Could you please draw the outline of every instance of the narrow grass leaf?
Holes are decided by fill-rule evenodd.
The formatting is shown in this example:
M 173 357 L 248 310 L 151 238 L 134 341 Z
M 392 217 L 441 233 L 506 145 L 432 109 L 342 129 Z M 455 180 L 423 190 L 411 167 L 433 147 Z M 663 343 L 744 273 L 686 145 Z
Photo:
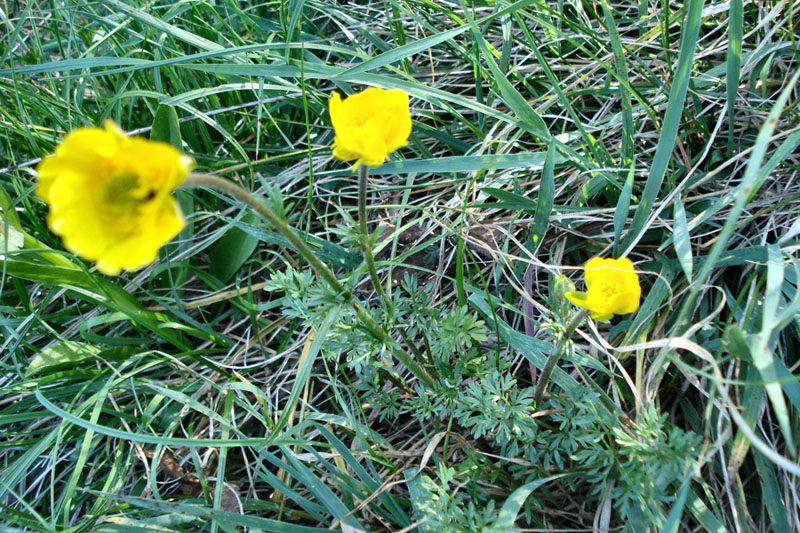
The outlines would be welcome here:
M 165 105 L 158 105 L 150 133 L 150 139 L 168 143 L 178 150 L 182 150 L 182 141 L 179 121 L 177 113 L 174 107 Z
M 257 476 L 265 480 L 272 489 L 289 499 L 293 501 L 298 505 L 306 512 L 320 523 L 328 523 L 329 521 L 326 515 L 326 511 L 323 506 L 304 497 L 300 493 L 310 495 L 307 491 L 299 487 L 297 491 L 294 489 L 267 468 L 259 466 L 256 469 Z M 293 466 L 288 464 L 280 459 L 275 455 L 262 448 L 257 453 L 268 461 L 280 471 L 285 471 L 291 480 L 298 479 L 300 475 Z
M 151 533 L 155 532 L 172 533 L 179 531 L 176 526 L 200 521 L 201 519 L 197 517 L 173 514 L 166 514 L 140 520 L 117 515 L 103 517 L 103 522 L 98 524 L 94 531 L 97 533 L 115 533 L 119 532 L 142 533 Z
M 620 240 L 628 217 L 632 194 L 632 189 L 634 181 L 635 161 L 635 157 L 632 161 L 625 183 L 618 199 L 614 214 L 613 224 L 614 226 L 614 239 L 613 248 L 615 257 L 619 259 Z
M 295 458 L 293 454 L 286 449 L 283 450 L 288 462 L 295 468 L 298 475 L 297 481 L 302 482 L 307 489 L 316 497 L 337 520 L 348 526 L 365 530 L 331 489 L 307 467 L 300 461 Z
M 6 42 L 2 48 L 4 53 L 0 59 L 0 65 L 6 65 L 9 57 L 15 49 L 21 32 L 25 28 L 31 14 L 32 9 L 37 6 L 36 2 L 31 0 L 26 3 L 24 10 L 16 17 L 16 23 L 11 31 L 6 30 Z M 4 17 L 7 26 L 11 26 L 11 19 Z M 18 4 L 14 8 L 19 9 Z M 10 13 L 14 15 L 14 9 Z
M 789 449 L 793 449 L 793 442 L 791 426 L 789 415 L 775 363 L 776 359 L 770 347 L 770 338 L 773 333 L 776 321 L 778 306 L 780 302 L 783 283 L 784 279 L 783 262 L 780 249 L 777 245 L 768 245 L 767 277 L 766 288 L 762 306 L 762 328 L 760 333 L 748 338 L 753 363 L 758 370 L 764 382 L 764 386 Z
M 631 164 L 634 157 L 634 146 L 633 137 L 634 129 L 631 93 L 625 89 L 629 86 L 628 69 L 626 58 L 626 52 L 622 45 L 613 11 L 609 7 L 607 1 L 603 0 L 602 4 L 605 22 L 608 29 L 612 51 L 614 55 L 614 64 L 617 76 L 620 78 L 619 91 L 622 110 L 622 128 L 621 165 Z
M 173 334 L 167 329 L 163 328 L 163 324 L 143 309 L 136 299 L 119 287 L 101 277 L 92 277 L 82 270 L 60 266 L 46 265 L 24 261 L 8 260 L 2 264 L 7 274 L 20 278 L 69 289 L 82 297 L 89 299 L 99 305 L 125 314 L 134 321 L 146 327 L 158 336 L 183 349 L 188 349 L 177 336 Z
M 552 69 L 547 59 L 543 54 L 538 45 L 533 45 L 532 50 L 536 56 L 540 66 L 547 77 L 553 92 L 555 92 L 561 105 L 566 111 L 577 129 L 583 143 L 583 148 L 591 153 L 594 160 L 599 164 L 608 163 L 609 156 L 603 147 L 599 145 L 591 134 L 587 131 L 579 114 L 574 108 L 571 98 L 567 96 L 560 86 L 559 78 Z M 523 31 L 531 42 L 536 42 L 535 38 L 531 35 L 529 30 L 522 19 L 517 16 L 518 22 Z
M 781 384 L 784 392 L 789 400 L 793 405 L 795 409 L 800 411 L 800 384 L 798 381 L 798 376 L 792 374 L 783 362 L 778 358 L 773 358 L 773 364 L 777 378 Z
M 782 253 L 779 247 L 773 243 L 767 246 L 767 279 L 766 290 L 762 306 L 762 326 L 761 334 L 768 338 L 775 324 L 779 305 L 781 301 L 782 288 L 784 280 L 784 271 Z
M 730 210 L 722 229 L 719 233 L 715 242 L 705 260 L 689 293 L 685 299 L 676 322 L 677 327 L 683 327 L 688 319 L 700 289 L 707 279 L 713 269 L 718 267 L 717 262 L 725 249 L 737 223 L 751 195 L 757 190 L 760 183 L 760 167 L 772 138 L 772 134 L 777 126 L 779 117 L 800 75 L 799 69 L 789 81 L 773 106 L 766 120 L 760 129 L 742 180 L 737 187 L 734 204 Z
M 94 431 L 88 429 L 84 434 L 77 456 L 74 460 L 74 466 L 72 473 L 59 501 L 58 509 L 53 509 L 54 517 L 63 514 L 69 515 L 74 512 L 73 499 L 76 495 L 75 491 L 81 478 L 85 475 L 84 467 L 99 441 L 94 439 Z M 119 378 L 115 374 L 111 374 L 101 390 L 90 397 L 84 405 L 88 407 L 92 403 L 92 407 L 89 422 L 94 425 L 98 421 L 104 405 L 107 400 L 109 392 Z
M 178 405 L 184 406 L 200 414 L 209 421 L 219 425 L 222 430 L 230 430 L 232 426 L 224 417 L 197 400 L 177 390 L 161 386 L 155 383 L 145 382 L 143 386 L 151 389 L 161 395 L 174 401 Z
M 499 202 L 491 204 L 494 207 L 511 210 L 521 210 L 534 213 L 538 210 L 538 202 L 522 195 L 501 189 L 490 187 L 482 187 L 481 193 L 490 195 L 498 199 Z M 486 202 L 478 205 L 484 205 L 488 202 Z
M 46 455 L 48 450 L 56 440 L 63 428 L 61 424 L 58 424 L 37 442 L 26 449 L 9 464 L 4 466 L 0 475 L 0 500 L 5 498 L 12 488 L 18 486 L 23 480 L 27 478 L 32 470 L 33 465 L 40 461 L 42 457 Z
M 776 474 L 774 464 L 766 459 L 760 452 L 754 451 L 753 455 L 758 472 L 761 479 L 761 490 L 763 494 L 761 501 L 765 504 L 769 519 L 767 523 L 771 524 L 773 531 L 788 532 L 794 530 L 790 525 L 791 520 L 779 484 Z
M 742 54 L 743 24 L 744 14 L 742 0 L 731 0 L 728 18 L 728 48 L 726 58 L 726 103 L 728 118 L 728 155 L 732 154 L 734 150 L 734 134 L 736 123 L 735 105 L 738 97 L 738 92 Z
M 512 84 L 506 79 L 506 75 L 501 70 L 493 58 L 493 54 L 489 47 L 470 10 L 462 0 L 461 4 L 464 9 L 464 15 L 468 20 L 474 40 L 480 49 L 482 57 L 491 71 L 501 96 L 503 100 L 521 121 L 524 128 L 544 142 L 550 141 L 550 134 L 544 121 Z
M 647 293 L 644 301 L 634 317 L 633 323 L 629 329 L 626 338 L 626 342 L 636 342 L 635 339 L 645 331 L 648 324 L 657 317 L 657 312 L 671 295 L 671 285 L 676 275 L 676 273 L 669 261 L 650 263 L 646 268 L 660 268 L 657 276 L 653 276 L 654 280 L 650 289 Z
M 751 196 L 756 192 L 776 167 L 795 152 L 800 143 L 800 130 L 789 135 L 773 153 L 773 154 L 760 170 L 754 183 L 751 183 L 747 190 Z M 733 190 L 723 195 L 713 204 L 692 218 L 687 225 L 690 232 L 703 224 L 711 218 L 716 213 L 727 208 L 736 202 L 737 197 L 745 193 L 741 185 Z M 663 249 L 673 243 L 670 235 L 661 245 L 659 249 Z
M 542 171 L 540 182 L 538 200 L 534 217 L 533 229 L 531 238 L 535 246 L 543 238 L 548 227 L 550 215 L 552 210 L 555 192 L 554 177 L 554 166 L 555 152 L 553 143 L 550 143 L 547 149 L 544 167 Z
M 101 3 L 106 5 L 114 12 L 119 12 L 127 15 L 137 20 L 144 25 L 162 31 L 168 35 L 178 40 L 207 51 L 220 51 L 224 49 L 224 46 L 199 36 L 196 34 L 170 24 L 160 19 L 142 11 L 127 3 L 117 0 L 101 0 Z
M 464 156 L 453 156 L 430 159 L 419 159 L 388 163 L 370 170 L 370 175 L 393 174 L 426 173 L 442 174 L 474 172 L 482 170 L 499 170 L 525 168 L 536 169 L 543 169 L 546 157 L 544 152 L 526 152 L 528 153 Z M 560 164 L 565 162 L 566 158 L 557 153 L 554 157 L 554 164 Z M 348 171 L 342 173 L 347 175 Z
M 62 367 L 65 365 L 76 365 L 85 360 L 94 359 L 102 350 L 102 348 L 90 344 L 72 341 L 65 341 L 45 349 L 32 359 L 25 370 L 26 377 L 52 370 L 55 367 Z
M 423 481 L 422 476 L 417 475 L 421 469 L 413 467 L 402 471 L 407 485 L 412 508 L 420 515 L 425 516 L 425 509 L 431 505 L 431 494 L 423 485 Z M 426 524 L 424 519 L 418 527 L 419 533 L 434 533 L 436 529 Z
M 271 433 L 270 437 L 279 435 L 287 424 L 301 393 L 309 378 L 313 367 L 320 350 L 325 342 L 326 337 L 329 330 L 339 316 L 341 310 L 334 307 L 328 313 L 325 319 L 319 327 L 314 333 L 313 341 L 308 339 L 309 344 L 308 349 L 303 352 L 297 368 L 293 387 L 289 396 L 286 400 L 282 408 L 282 413 L 275 425 Z
M 288 7 L 290 11 L 288 24 L 285 30 L 286 31 L 287 41 L 293 41 L 295 37 L 295 33 L 298 28 L 298 25 L 302 17 L 305 4 L 305 0 L 290 0 Z
M 686 505 L 690 513 L 702 527 L 704 532 L 709 533 L 727 533 L 727 529 L 725 526 L 711 510 L 710 511 L 703 501 L 694 490 L 690 489 L 687 498 Z
M 210 254 L 210 265 L 209 272 L 226 284 L 242 266 L 254 253 L 258 244 L 259 240 L 256 236 L 237 227 L 231 227 L 215 245 Z M 241 219 L 242 223 L 257 228 L 260 218 L 252 213 L 246 211 Z
M 674 199 L 673 229 L 674 245 L 676 254 L 688 280 L 691 281 L 693 272 L 693 263 L 690 239 L 685 210 L 679 195 Z
M 411 42 L 388 51 L 366 60 L 332 77 L 331 81 L 335 81 L 339 78 L 370 71 L 389 65 L 410 57 L 422 51 L 432 48 L 441 43 L 449 40 L 463 33 L 469 29 L 469 25 L 464 25 Z
M 276 435 L 265 438 L 232 439 L 174 438 L 124 431 L 93 423 L 77 416 L 57 406 L 45 397 L 41 390 L 35 389 L 34 394 L 38 402 L 47 410 L 68 422 L 100 434 L 128 441 L 176 447 L 243 447 L 247 446 L 262 447 L 267 445 L 288 444 L 295 443 L 294 439 L 286 439 Z
M 307 235 L 307 243 L 317 254 L 320 260 L 337 267 L 353 268 L 360 263 L 358 256 L 339 245 L 319 238 L 312 235 Z M 223 218 L 227 221 L 231 223 L 246 233 L 263 242 L 279 245 L 291 249 L 295 249 L 289 240 L 276 231 L 257 226 L 251 225 L 241 221 L 237 221 L 233 219 Z
M 226 484 L 226 473 L 227 457 L 229 448 L 224 447 L 219 450 L 213 505 L 214 511 L 222 510 L 224 490 L 232 490 L 236 490 Z M 228 414 L 232 413 L 234 391 L 228 388 L 224 393 L 223 413 Z M 221 428 L 221 438 L 226 441 L 230 436 L 231 424 L 226 421 Z M 213 518 L 211 532 L 216 533 L 219 524 L 216 518 Z
M 684 104 L 691 73 L 701 20 L 704 0 L 691 0 L 682 27 L 681 47 L 677 67 L 671 83 L 671 90 L 657 147 L 644 189 L 630 226 L 621 246 L 625 251 L 623 255 L 627 254 L 641 237 L 646 220 L 652 209 L 658 196 L 668 166 L 671 159 L 683 113 Z
M 509 530 L 513 529 L 518 515 L 524 503 L 533 491 L 545 484 L 551 481 L 564 477 L 569 474 L 560 474 L 533 481 L 521 486 L 512 492 L 506 500 L 499 512 L 495 523 L 495 527 Z
M 205 506 L 152 500 L 143 498 L 114 494 L 103 494 L 103 496 L 126 503 L 132 506 L 161 513 L 167 513 L 210 520 L 217 520 L 233 526 L 248 528 L 256 528 L 266 531 L 278 533 L 325 533 L 330 531 L 326 528 L 319 528 L 279 521 L 247 514 L 241 514 L 234 512 L 212 509 Z M 97 494 L 101 494 L 94 491 L 90 491 Z
M 786 270 L 785 283 L 784 281 L 782 291 L 786 299 L 791 299 L 780 311 L 774 322 L 773 330 L 778 331 L 784 328 L 791 322 L 795 320 L 800 311 L 800 261 L 791 256 L 789 251 L 785 251 L 795 270 Z
M 683 515 L 683 510 L 685 506 L 691 485 L 691 477 L 689 477 L 683 481 L 681 490 L 661 529 L 661 533 L 676 533 L 681 525 L 681 519 Z
M 347 466 L 357 478 L 372 494 L 379 490 L 380 485 L 379 481 L 372 477 L 362 465 L 362 460 L 371 466 L 371 460 L 367 457 L 363 457 L 358 458 L 353 455 L 348 447 L 322 424 L 316 424 L 315 427 L 333 447 Z M 395 498 L 388 492 L 383 491 L 379 494 L 378 499 L 392 515 L 393 519 L 401 523 L 408 522 L 405 514 Z

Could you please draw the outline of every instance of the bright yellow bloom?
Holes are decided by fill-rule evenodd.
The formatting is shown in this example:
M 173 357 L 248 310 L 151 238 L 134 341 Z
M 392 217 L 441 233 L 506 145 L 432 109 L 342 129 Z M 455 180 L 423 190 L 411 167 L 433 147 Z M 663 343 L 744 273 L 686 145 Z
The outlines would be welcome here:
M 599 321 L 606 321 L 611 319 L 614 314 L 621 315 L 631 313 L 637 310 L 640 304 L 641 290 L 638 277 L 630 260 L 626 258 L 618 259 L 606 259 L 595 257 L 587 262 L 584 268 L 587 292 L 566 292 L 565 295 L 568 300 L 577 306 L 591 311 L 591 317 Z
M 156 259 L 159 248 L 179 233 L 184 223 L 182 213 L 171 193 L 185 178 L 193 166 L 193 160 L 166 143 L 126 136 L 113 122 L 107 121 L 104 128 L 81 128 L 69 133 L 56 148 L 54 154 L 45 158 L 37 167 L 38 183 L 36 194 L 49 205 L 48 224 L 52 232 L 60 236 L 66 249 L 88 260 L 96 261 L 98 270 L 106 275 L 118 275 L 121 270 L 132 271 L 151 263 Z
M 370 88 L 362 92 L 352 95 L 343 100 L 338 93 L 334 92 L 329 103 L 329 110 L 335 133 L 333 147 L 333 156 L 344 161 L 357 160 L 354 169 L 360 164 L 371 166 L 380 165 L 387 159 L 389 154 L 406 145 L 411 132 L 412 124 L 409 109 L 409 99 L 407 94 L 400 90 L 385 90 L 377 88 Z

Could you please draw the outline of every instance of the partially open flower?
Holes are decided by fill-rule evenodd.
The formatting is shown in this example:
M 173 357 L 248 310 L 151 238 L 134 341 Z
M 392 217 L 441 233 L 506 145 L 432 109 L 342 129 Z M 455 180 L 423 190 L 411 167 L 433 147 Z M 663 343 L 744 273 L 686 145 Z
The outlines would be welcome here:
M 407 144 L 412 125 L 409 109 L 408 95 L 400 90 L 385 90 L 377 88 L 370 88 L 362 92 L 352 95 L 343 100 L 338 93 L 334 92 L 329 103 L 329 110 L 335 133 L 333 148 L 333 156 L 344 161 L 356 160 L 354 168 L 361 164 L 373 166 L 382 164 L 392 152 Z
M 606 259 L 595 257 L 587 262 L 584 268 L 587 292 L 579 292 L 571 291 L 565 293 L 566 298 L 577 306 L 591 311 L 591 318 L 600 321 L 606 321 L 611 319 L 614 314 L 621 315 L 631 313 L 637 310 L 640 304 L 641 290 L 638 277 L 630 260 L 626 258 L 618 259 Z
M 116 276 L 121 270 L 132 271 L 151 263 L 156 259 L 159 248 L 179 233 L 184 223 L 180 208 L 171 193 L 185 178 L 193 166 L 193 158 L 183 155 L 167 143 L 126 136 L 113 122 L 107 121 L 104 128 L 81 128 L 69 133 L 56 148 L 54 154 L 45 158 L 37 167 L 38 183 L 36 194 L 49 205 L 48 224 L 51 231 L 61 237 L 67 250 L 88 260 L 95 261 L 100 272 Z

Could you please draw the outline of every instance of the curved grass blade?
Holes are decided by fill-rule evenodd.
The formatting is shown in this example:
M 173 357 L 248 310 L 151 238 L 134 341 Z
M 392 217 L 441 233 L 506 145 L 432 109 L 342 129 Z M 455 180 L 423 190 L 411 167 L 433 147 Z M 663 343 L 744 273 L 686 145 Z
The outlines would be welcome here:
M 551 142 L 546 153 L 545 163 L 541 176 L 538 199 L 534 219 L 533 229 L 531 237 L 534 245 L 538 243 L 544 235 L 547 230 L 549 222 L 549 218 L 552 210 L 555 192 L 554 177 L 554 163 L 555 155 L 554 144 Z
M 613 242 L 614 257 L 619 258 L 620 239 L 628 216 L 632 194 L 632 189 L 634 180 L 635 158 L 631 162 L 630 169 L 616 206 L 614 216 L 614 244 Z
M 727 110 L 729 126 L 728 137 L 728 155 L 732 154 L 734 150 L 734 131 L 736 126 L 735 115 L 735 104 L 738 96 L 738 92 L 742 54 L 743 22 L 743 0 L 731 0 L 729 13 L 728 46 L 726 61 L 726 69 L 727 75 L 725 81 L 726 86 Z
M 570 474 L 559 474 L 530 482 L 516 489 L 507 499 L 499 511 L 497 519 L 494 525 L 502 530 L 512 530 L 517 517 L 524 503 L 533 491 L 545 484 L 549 482 L 563 477 Z
M 113 494 L 108 494 L 90 491 L 114 500 L 124 502 L 132 506 L 159 512 L 199 518 L 206 520 L 214 520 L 234 526 L 249 528 L 256 528 L 260 530 L 278 533 L 326 533 L 330 531 L 326 528 L 320 528 L 289 523 L 262 517 L 214 509 L 199 505 L 152 500 L 144 498 Z
M 760 168 L 775 129 L 778 123 L 778 119 L 800 75 L 799 70 L 789 81 L 773 107 L 761 128 L 758 135 L 741 183 L 737 186 L 734 205 L 731 209 L 713 247 L 707 256 L 681 308 L 676 324 L 677 328 L 682 328 L 688 319 L 700 290 L 713 269 L 717 266 L 717 262 L 725 249 L 737 223 L 743 211 L 751 196 L 762 182 L 759 178 L 761 175 Z
M 674 201 L 674 212 L 673 227 L 674 245 L 677 256 L 686 276 L 689 281 L 692 279 L 693 267 L 692 253 L 690 239 L 685 210 L 678 194 Z
M 657 198 L 673 152 L 682 115 L 686 95 L 691 76 L 693 60 L 698 38 L 704 0 L 690 0 L 683 26 L 679 60 L 671 85 L 669 99 L 655 154 L 642 195 L 627 233 L 622 242 L 623 256 L 627 255 L 642 236 L 645 222 L 653 207 Z

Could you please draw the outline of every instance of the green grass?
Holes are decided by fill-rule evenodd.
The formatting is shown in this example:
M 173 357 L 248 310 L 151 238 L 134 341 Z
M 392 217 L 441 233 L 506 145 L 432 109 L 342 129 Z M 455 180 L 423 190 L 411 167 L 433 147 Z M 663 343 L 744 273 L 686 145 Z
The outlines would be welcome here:
M 0 529 L 12 531 L 460 531 L 464 530 L 787 531 L 800 529 L 798 493 L 800 264 L 797 257 L 800 212 L 797 5 L 693 0 L 689 2 L 399 1 L 148 2 L 81 0 L 57 3 L 0 3 L 0 199 L 4 242 L 22 242 L 22 249 L 3 254 L 0 290 Z M 112 279 L 65 251 L 45 223 L 47 208 L 35 195 L 35 166 L 70 130 L 109 119 L 138 134 L 171 140 L 196 159 L 199 170 L 228 178 L 268 198 L 399 344 L 436 372 L 437 386 L 425 387 L 363 331 L 281 234 L 218 193 L 197 189 L 177 192 L 189 224 L 153 266 Z M 333 89 L 349 95 L 370 85 L 409 93 L 414 127 L 409 145 L 370 173 L 369 215 L 380 276 L 392 294 L 389 308 L 373 289 L 357 243 L 357 181 L 348 164 L 333 160 L 327 103 Z M 640 273 L 644 296 L 639 311 L 608 323 L 582 324 L 553 375 L 545 403 L 532 406 L 533 368 L 543 368 L 572 309 L 553 295 L 554 279 L 564 273 L 582 289 L 580 266 L 595 255 L 631 257 Z

